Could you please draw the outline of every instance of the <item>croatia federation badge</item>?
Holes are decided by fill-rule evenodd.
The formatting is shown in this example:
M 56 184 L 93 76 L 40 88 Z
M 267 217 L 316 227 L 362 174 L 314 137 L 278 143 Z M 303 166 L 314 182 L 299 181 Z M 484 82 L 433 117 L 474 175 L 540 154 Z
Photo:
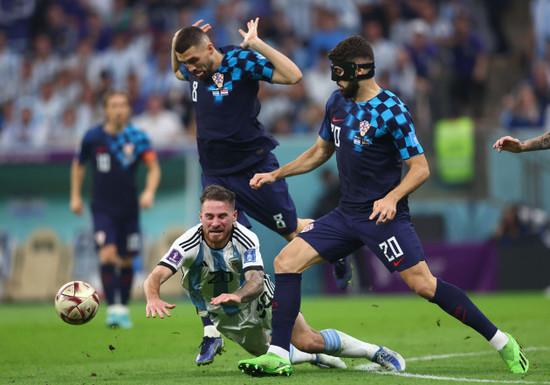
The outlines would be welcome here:
M 224 75 L 218 72 L 211 77 L 218 88 L 219 89 L 221 89 L 223 87 L 224 79 Z
M 369 122 L 365 120 L 360 122 L 360 135 L 364 137 L 370 127 L 370 123 Z

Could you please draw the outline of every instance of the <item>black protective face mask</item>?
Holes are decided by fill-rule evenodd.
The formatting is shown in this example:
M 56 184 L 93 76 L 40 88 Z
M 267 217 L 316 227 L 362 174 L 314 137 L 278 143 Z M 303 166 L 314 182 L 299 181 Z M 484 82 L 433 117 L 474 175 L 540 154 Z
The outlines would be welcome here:
M 331 63 L 331 72 L 332 74 L 331 79 L 334 81 L 356 81 L 364 79 L 368 79 L 373 77 L 375 73 L 375 67 L 374 63 L 358 64 L 353 62 L 341 61 Z M 366 74 L 360 75 L 356 75 L 356 70 L 359 68 L 371 68 Z

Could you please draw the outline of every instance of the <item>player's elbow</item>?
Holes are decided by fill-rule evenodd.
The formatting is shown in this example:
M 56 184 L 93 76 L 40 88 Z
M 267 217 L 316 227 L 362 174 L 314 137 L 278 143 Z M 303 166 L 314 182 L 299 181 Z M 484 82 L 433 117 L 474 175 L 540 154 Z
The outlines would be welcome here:
M 296 84 L 302 80 L 303 76 L 302 72 L 298 69 L 292 75 L 290 80 L 290 84 Z
M 428 180 L 430 176 L 430 172 L 429 167 L 427 167 L 427 166 L 423 168 L 421 172 L 421 178 L 423 182 L 424 182 Z

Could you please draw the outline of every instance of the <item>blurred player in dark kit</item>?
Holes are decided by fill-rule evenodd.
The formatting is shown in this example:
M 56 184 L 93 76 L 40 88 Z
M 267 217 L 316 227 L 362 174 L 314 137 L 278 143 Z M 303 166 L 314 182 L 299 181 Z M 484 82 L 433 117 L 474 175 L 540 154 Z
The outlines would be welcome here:
M 91 209 L 93 220 L 95 241 L 99 251 L 101 279 L 106 300 L 109 306 L 107 310 L 107 326 L 132 328 L 127 305 L 129 300 L 133 277 L 133 256 L 140 250 L 141 242 L 139 223 L 139 207 L 147 209 L 152 207 L 161 176 L 161 172 L 156 155 L 147 136 L 129 123 L 131 111 L 128 95 L 122 92 L 111 91 L 105 95 L 103 105 L 106 122 L 87 131 L 82 140 L 79 152 L 72 163 L 71 174 L 70 208 L 76 215 L 81 215 L 83 211 L 82 186 L 86 170 L 86 163 L 90 163 L 93 170 Z M 141 161 L 147 168 L 145 187 L 138 200 L 136 182 L 136 172 Z

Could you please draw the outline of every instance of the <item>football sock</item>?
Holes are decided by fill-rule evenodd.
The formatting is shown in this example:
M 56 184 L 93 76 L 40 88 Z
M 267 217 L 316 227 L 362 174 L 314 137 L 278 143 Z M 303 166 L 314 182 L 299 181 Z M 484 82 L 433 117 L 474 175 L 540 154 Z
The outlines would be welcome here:
M 508 342 L 509 338 L 506 334 L 499 330 L 497 330 L 497 331 L 494 336 L 493 336 L 489 342 L 493 348 L 497 350 L 498 351 L 502 349 Z
M 210 318 L 205 316 L 201 316 L 201 320 L 204 327 L 211 326 L 209 325 L 214 325 Z
M 290 360 L 292 364 L 298 364 L 306 362 L 315 362 L 316 358 L 316 354 L 308 353 L 302 351 L 296 348 L 292 345 L 290 345 L 289 360 Z
M 132 284 L 134 274 L 132 267 L 127 268 L 120 268 L 120 297 L 122 305 L 127 305 L 130 297 Z
M 214 325 L 209 325 L 204 327 L 204 337 L 209 337 L 216 338 L 221 336 L 219 331 L 218 331 Z
M 272 303 L 272 329 L 273 331 L 271 344 L 279 347 L 287 351 L 289 351 L 292 332 L 296 318 L 299 312 L 301 300 L 301 274 L 293 273 L 287 273 L 279 274 L 275 273 L 275 291 Z
M 460 321 L 469 326 L 485 337 L 489 341 L 493 338 L 498 330 L 494 324 L 479 310 L 462 290 L 438 278 L 436 290 L 434 297 L 430 301 L 440 306 L 446 312 Z
M 290 355 L 289 350 L 287 350 L 281 347 L 273 345 L 270 345 L 270 346 L 267 353 L 271 353 L 275 354 L 280 357 L 287 360 L 290 360 Z
M 325 340 L 325 348 L 324 353 L 335 356 L 342 357 L 358 357 L 372 359 L 380 347 L 380 346 L 364 342 L 359 340 L 340 331 L 332 329 L 324 329 L 326 330 L 319 331 Z
M 115 269 L 115 265 L 111 264 L 102 264 L 100 267 L 101 279 L 103 287 L 105 298 L 109 306 L 115 304 L 115 297 L 116 283 L 115 276 L 116 278 Z

